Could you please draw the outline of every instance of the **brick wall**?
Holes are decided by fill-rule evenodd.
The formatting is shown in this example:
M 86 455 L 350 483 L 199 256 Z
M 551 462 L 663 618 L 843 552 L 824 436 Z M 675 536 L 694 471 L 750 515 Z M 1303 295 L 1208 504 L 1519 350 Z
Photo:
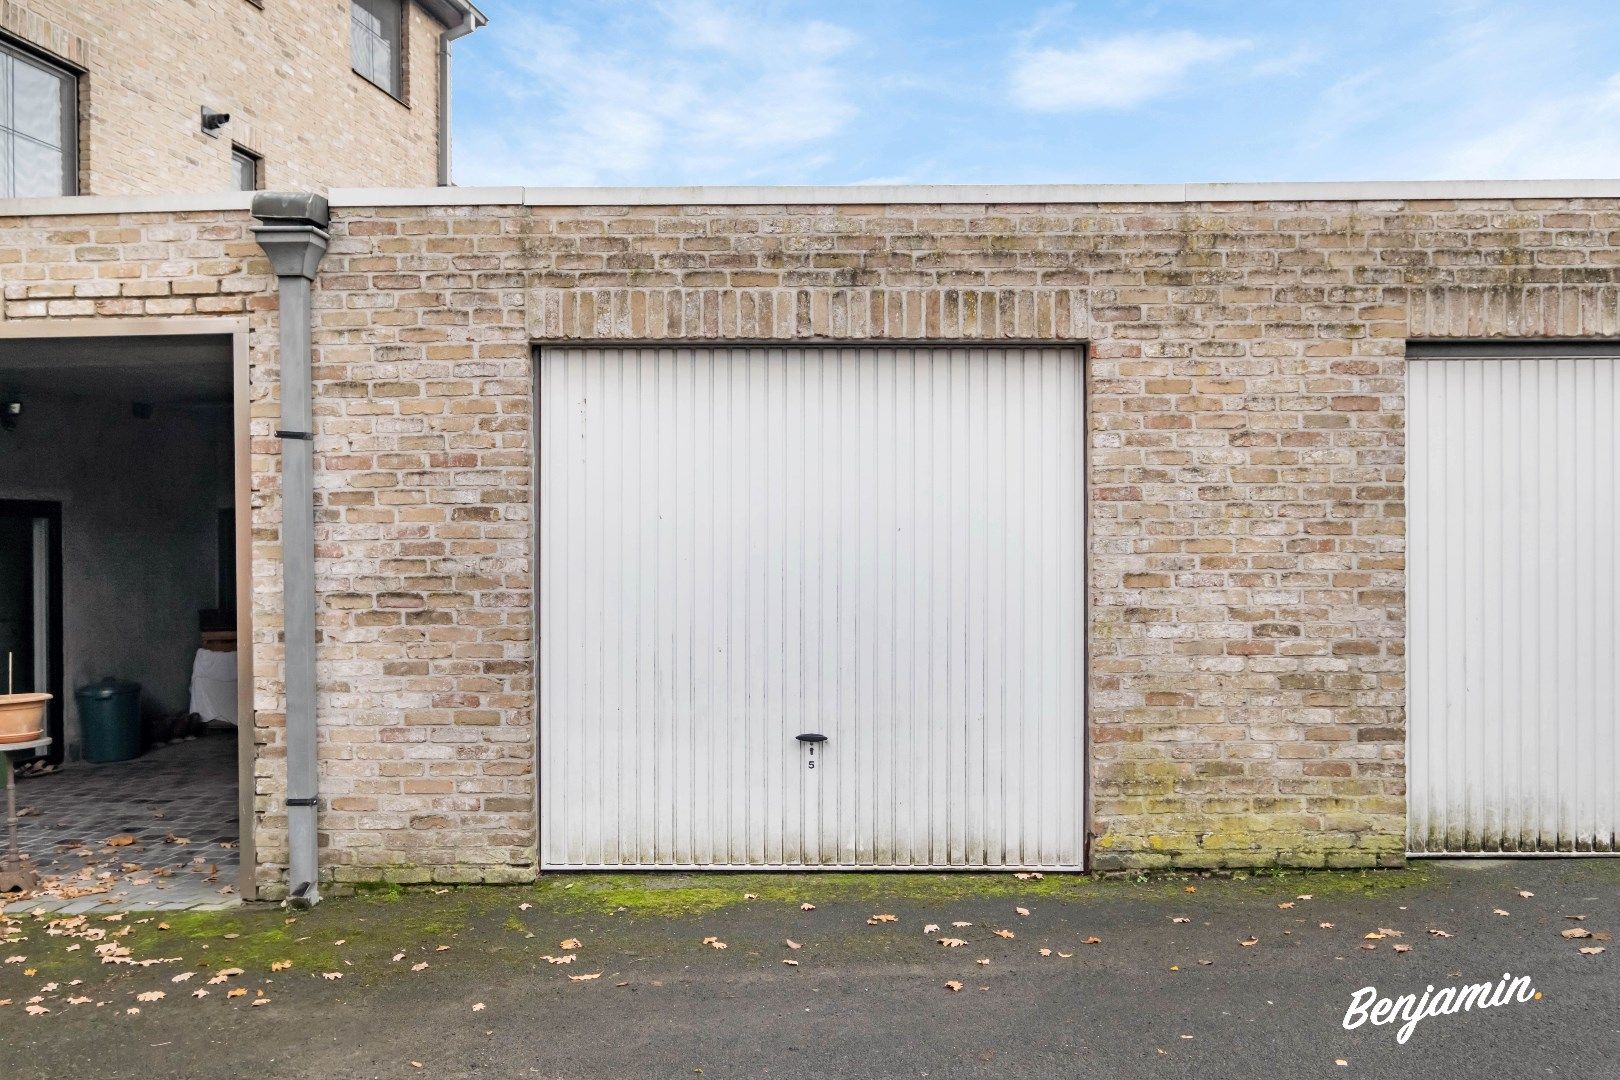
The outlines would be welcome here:
M 1404 845 L 1404 346 L 1411 337 L 1596 337 L 1620 334 L 1620 199 L 1386 203 L 361 209 L 338 211 L 316 295 L 317 518 L 325 864 L 339 880 L 514 880 L 534 874 L 530 342 L 537 340 L 1079 340 L 1088 342 L 1093 860 L 1097 867 L 1399 863 Z M 203 310 L 182 284 L 223 274 L 222 298 L 266 281 L 239 215 L 0 222 L 8 321 L 72 313 L 153 314 L 143 290 L 163 289 L 164 313 Z M 280 813 L 276 455 L 268 295 L 249 292 L 254 331 L 255 592 L 261 881 L 273 891 L 286 848 Z
M 406 101 L 397 100 L 350 70 L 349 0 L 274 0 L 261 6 L 246 0 L 0 0 L 0 31 L 86 71 L 80 82 L 80 193 L 98 195 L 222 191 L 233 189 L 230 166 L 233 141 L 263 157 L 262 188 L 323 190 L 343 186 L 430 186 L 438 182 L 438 40 L 443 27 L 416 3 L 410 3 L 405 39 Z M 216 140 L 200 131 L 200 108 L 205 105 L 232 116 Z

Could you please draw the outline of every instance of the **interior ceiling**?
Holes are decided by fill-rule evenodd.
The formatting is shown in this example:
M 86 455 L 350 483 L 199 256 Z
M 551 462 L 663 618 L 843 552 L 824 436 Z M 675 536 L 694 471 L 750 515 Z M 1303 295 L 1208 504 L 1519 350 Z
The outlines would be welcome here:
M 232 401 L 231 341 L 228 336 L 203 335 L 88 338 L 0 339 L 0 396 L 18 396 L 26 402 L 28 394 L 66 395 L 158 404 L 220 402 Z

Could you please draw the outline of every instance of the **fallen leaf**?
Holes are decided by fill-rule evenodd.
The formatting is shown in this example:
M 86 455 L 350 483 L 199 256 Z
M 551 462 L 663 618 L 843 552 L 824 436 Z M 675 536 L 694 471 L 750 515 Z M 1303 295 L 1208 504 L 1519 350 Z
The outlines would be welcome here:
M 410 970 L 413 972 L 419 972 L 427 968 L 429 965 L 425 960 L 412 965 Z
M 1030 913 L 1029 909 L 1017 905 L 1014 910 L 1016 914 L 1022 917 L 1027 917 Z
M 269 1004 L 271 999 L 264 997 L 260 997 L 250 1003 L 250 1007 L 257 1007 Z
M 1603 953 L 1606 949 L 1602 946 L 1582 946 L 1578 951 L 1583 955 L 1590 955 L 1594 956 Z
M 569 938 L 560 942 L 560 947 L 566 950 L 576 950 L 582 948 L 582 942 L 575 938 Z
M 944 987 L 952 992 L 958 992 L 962 989 L 964 984 L 962 982 L 955 980 L 945 982 Z
M 988 966 L 991 962 L 989 958 L 981 958 L 975 961 L 975 963 L 980 966 Z
M 1376 950 L 1377 945 L 1373 943 L 1366 943 L 1362 945 L 1361 944 L 1360 948 L 1366 950 Z
M 241 987 L 237 987 L 229 990 L 226 995 L 228 999 L 232 999 L 246 996 L 247 992 L 246 988 Z
M 1065 953 L 1060 951 L 1057 955 L 1061 958 L 1072 958 L 1073 953 Z
M 1296 900 L 1309 901 L 1313 899 L 1313 894 L 1300 894 L 1296 896 Z
M 435 951 L 439 952 L 450 951 L 451 946 L 444 944 L 435 945 Z
M 1412 948 L 1411 944 L 1397 943 L 1392 946 L 1394 952 L 1399 953 L 1411 952 Z
M 1564 918 L 1568 920 L 1579 921 L 1583 921 L 1588 917 L 1584 914 L 1575 914 L 1571 915 L 1565 915 Z
M 1453 936 L 1451 933 L 1440 929 L 1431 928 L 1427 932 L 1431 935 L 1438 938 L 1449 938 Z
M 898 921 L 898 916 L 891 914 L 878 914 L 869 917 L 867 921 L 868 925 L 876 925 L 882 923 L 892 923 Z
M 196 999 L 199 999 L 208 996 L 210 992 L 204 988 L 199 988 L 192 991 L 191 996 Z
M 1364 938 L 1370 940 L 1382 940 L 1385 936 L 1383 932 L 1379 931 L 1371 932 L 1364 935 Z
M 479 1012 L 485 1009 L 484 1003 L 480 1002 L 472 1004 L 471 1011 L 475 1012 Z
M 597 973 L 574 975 L 569 975 L 568 980 L 576 982 L 591 981 L 601 978 L 602 972 Z
M 1170 918 L 1172 922 L 1178 924 L 1186 924 L 1191 922 L 1190 917 L 1179 916 L 1175 916 Z
M 87 996 L 74 996 L 66 999 L 69 1005 L 81 1005 L 89 1002 L 93 999 Z
M 28 1015 L 35 1016 L 47 1014 L 51 1011 L 47 1008 L 39 1005 L 26 1005 L 25 1010 Z
M 1052 954 L 1052 949 L 1043 947 L 1038 950 L 1041 957 L 1050 957 Z
M 106 846 L 115 848 L 129 846 L 134 844 L 136 839 L 132 834 L 126 833 L 120 833 L 107 838 L 106 842 Z
M 135 996 L 137 1000 L 143 1002 L 153 1002 L 161 1000 L 166 997 L 166 992 L 159 990 L 154 990 L 140 993 Z
M 1331 922 L 1321 922 L 1318 924 L 1320 929 L 1335 929 L 1335 924 Z
M 951 924 L 953 928 L 964 928 L 971 927 L 973 923 L 966 921 L 953 921 Z
M 1276 906 L 1280 909 L 1291 909 L 1296 905 L 1291 901 L 1286 901 L 1284 902 L 1279 902 Z
M 333 971 L 335 972 L 322 972 L 321 977 L 326 980 L 331 981 L 338 980 L 343 978 L 343 973 Z
M 1335 1060 L 1335 1065 L 1342 1067 L 1348 1067 L 1348 1060 L 1341 1058 Z
M 792 959 L 782 959 L 782 964 L 789 966 L 799 966 L 799 961 Z
M 800 904 L 800 910 L 806 912 L 815 910 L 815 905 L 811 903 L 805 902 Z
M 945 947 L 954 948 L 965 946 L 968 942 L 963 939 L 951 937 L 941 937 L 937 939 L 938 944 Z
M 1089 936 L 1082 939 L 1080 943 L 1087 945 L 1098 945 L 1102 943 L 1101 938 L 1094 936 Z
M 1522 898 L 1529 899 L 1535 896 L 1534 892 L 1523 890 L 1519 890 L 1518 895 Z
M 1388 937 L 1400 937 L 1404 936 L 1402 932 L 1394 929 L 1384 927 L 1380 927 L 1377 931 L 1381 934 Z
M 800 943 L 796 942 L 791 939 L 785 939 L 784 942 L 785 946 L 791 950 L 797 951 L 803 947 Z
M 1244 947 L 1250 947 L 1258 944 L 1259 940 L 1257 937 L 1251 937 L 1240 940 L 1239 944 Z
M 521 911 L 526 911 L 532 909 L 532 904 L 527 902 L 523 902 L 518 905 L 518 909 Z
M 1507 916 L 1510 914 L 1508 911 L 1498 908 L 1493 910 L 1493 914 L 1500 916 Z
M 939 925 L 930 923 L 925 925 L 922 932 L 926 935 L 938 932 L 940 929 Z
M 714 936 L 710 936 L 704 938 L 702 943 L 718 950 L 722 950 L 727 948 L 727 944 Z
M 1184 888 L 1184 892 L 1191 894 L 1197 892 L 1196 886 L 1189 885 Z
M 1591 933 L 1583 928 L 1576 927 L 1567 929 L 1561 931 L 1561 937 L 1568 939 L 1582 939 L 1592 937 Z
M 292 963 L 289 959 L 271 962 L 270 968 L 272 972 L 277 972 L 291 968 Z
M 752 893 L 744 893 L 742 898 L 746 901 L 754 900 L 758 899 L 757 895 Z
M 576 954 L 570 953 L 560 957 L 548 955 L 542 957 L 543 960 L 554 965 L 561 965 L 572 964 L 576 958 Z M 414 967 L 413 970 L 419 970 Z

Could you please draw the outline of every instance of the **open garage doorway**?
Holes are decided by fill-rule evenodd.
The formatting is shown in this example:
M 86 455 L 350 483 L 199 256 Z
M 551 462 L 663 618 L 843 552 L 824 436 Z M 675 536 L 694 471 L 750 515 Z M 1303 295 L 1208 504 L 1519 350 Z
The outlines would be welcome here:
M 17 785 L 21 849 L 39 887 L 0 897 L 9 910 L 176 909 L 234 903 L 244 888 L 242 867 L 253 865 L 244 809 L 251 804 L 252 727 L 249 664 L 245 326 L 211 319 L 204 325 L 166 321 L 0 328 L 0 653 L 4 694 L 49 693 L 44 747 L 8 753 Z

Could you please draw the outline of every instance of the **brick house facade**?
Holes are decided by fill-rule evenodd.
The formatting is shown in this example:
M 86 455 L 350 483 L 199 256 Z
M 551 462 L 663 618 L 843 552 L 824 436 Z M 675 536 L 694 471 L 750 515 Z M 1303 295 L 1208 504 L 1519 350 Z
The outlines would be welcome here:
M 1397 865 L 1405 849 L 1405 363 L 1410 341 L 1620 338 L 1620 187 L 1609 183 L 1486 184 L 1260 185 L 1227 189 L 988 189 L 370 193 L 333 206 L 329 250 L 315 280 L 313 329 L 322 874 L 336 881 L 522 882 L 537 874 L 535 662 L 534 349 L 537 343 L 1054 342 L 1083 345 L 1087 380 L 1089 863 L 1093 868 Z M 250 351 L 255 691 L 254 836 L 260 894 L 278 896 L 285 876 L 275 289 L 244 203 L 222 199 L 188 212 L 88 200 L 74 213 L 35 217 L 23 203 L 3 207 L 4 325 L 19 333 L 37 320 L 243 319 Z
M 431 186 L 441 182 L 441 132 L 448 117 L 442 89 L 441 44 L 464 14 L 476 25 L 483 17 L 462 0 L 403 0 L 398 95 L 365 79 L 351 67 L 350 3 L 327 0 L 198 0 L 186 3 L 132 3 L 127 0 L 0 0 L 0 39 L 72 71 L 77 81 L 77 194 L 84 195 L 158 194 L 231 190 L 233 148 L 247 151 L 259 159 L 259 188 L 324 190 L 345 185 Z M 201 130 L 200 111 L 203 107 L 231 116 L 213 136 Z

